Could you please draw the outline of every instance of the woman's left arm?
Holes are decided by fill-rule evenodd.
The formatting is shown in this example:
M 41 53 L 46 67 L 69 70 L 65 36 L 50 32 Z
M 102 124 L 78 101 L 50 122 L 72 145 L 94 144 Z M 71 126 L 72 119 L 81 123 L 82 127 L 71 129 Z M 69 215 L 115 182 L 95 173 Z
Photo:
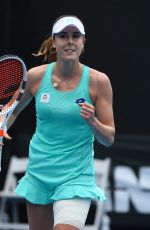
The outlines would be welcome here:
M 95 93 L 96 97 L 95 101 L 94 106 L 88 103 L 84 103 L 80 104 L 81 108 L 80 115 L 86 120 L 93 130 L 95 136 L 98 142 L 106 146 L 108 146 L 112 145 L 114 141 L 115 129 L 113 111 L 113 105 L 112 107 L 113 102 L 112 89 L 111 84 L 109 79 L 105 74 L 101 73 L 98 72 L 95 83 L 93 92 Z

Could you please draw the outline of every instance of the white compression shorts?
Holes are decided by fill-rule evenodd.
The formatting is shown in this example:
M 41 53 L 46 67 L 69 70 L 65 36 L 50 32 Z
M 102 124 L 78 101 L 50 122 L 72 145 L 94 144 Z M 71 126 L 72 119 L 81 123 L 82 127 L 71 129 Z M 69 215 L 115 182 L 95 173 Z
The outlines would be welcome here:
M 83 229 L 87 217 L 91 202 L 91 200 L 85 199 L 70 199 L 66 200 L 61 200 L 54 202 L 53 206 L 54 218 L 54 226 L 58 224 L 67 224 L 72 225 L 76 227 L 81 230 Z

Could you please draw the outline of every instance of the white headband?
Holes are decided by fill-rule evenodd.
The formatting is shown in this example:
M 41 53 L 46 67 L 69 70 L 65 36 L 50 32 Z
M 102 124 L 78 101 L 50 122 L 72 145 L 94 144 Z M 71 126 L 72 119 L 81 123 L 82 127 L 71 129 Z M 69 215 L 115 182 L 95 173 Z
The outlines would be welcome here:
M 58 20 L 54 25 L 52 31 L 52 37 L 53 37 L 55 33 L 59 33 L 60 32 L 66 27 L 70 25 L 74 26 L 79 30 L 81 34 L 85 35 L 85 32 L 84 27 L 82 23 L 78 18 L 74 17 L 70 17 L 72 16 L 68 17 L 64 17 Z

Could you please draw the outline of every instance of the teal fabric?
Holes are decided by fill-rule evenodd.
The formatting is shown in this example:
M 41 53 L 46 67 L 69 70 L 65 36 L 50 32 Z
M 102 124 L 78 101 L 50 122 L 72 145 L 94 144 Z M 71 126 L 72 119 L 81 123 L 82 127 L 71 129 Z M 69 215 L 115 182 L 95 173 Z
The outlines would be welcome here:
M 79 84 L 74 90 L 67 92 L 60 91 L 53 87 L 51 78 L 53 69 L 55 63 L 50 63 L 43 77 L 43 79 L 35 98 L 36 104 L 36 111 L 37 123 L 36 130 L 30 142 L 29 151 L 29 160 L 26 175 L 20 180 L 16 190 L 17 193 L 33 203 L 45 204 L 53 202 L 56 200 L 64 199 L 68 199 L 76 197 L 92 199 L 99 199 L 102 201 L 106 199 L 104 191 L 95 184 L 95 175 L 93 161 L 94 154 L 93 145 L 94 136 L 91 128 L 87 123 L 80 115 L 80 108 L 76 102 L 83 99 L 92 104 L 92 102 L 89 96 L 89 67 L 83 65 L 82 76 Z

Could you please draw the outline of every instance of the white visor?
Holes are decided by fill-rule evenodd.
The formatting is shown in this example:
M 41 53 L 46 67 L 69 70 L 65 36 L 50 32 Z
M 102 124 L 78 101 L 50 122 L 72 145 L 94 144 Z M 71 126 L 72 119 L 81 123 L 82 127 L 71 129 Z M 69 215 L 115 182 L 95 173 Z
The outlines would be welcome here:
M 77 28 L 81 34 L 85 35 L 85 32 L 84 27 L 82 23 L 78 18 L 73 17 L 69 16 L 71 17 L 64 17 L 58 20 L 54 25 L 52 31 L 52 36 L 53 38 L 54 34 L 61 32 L 65 27 L 69 26 L 73 26 Z

